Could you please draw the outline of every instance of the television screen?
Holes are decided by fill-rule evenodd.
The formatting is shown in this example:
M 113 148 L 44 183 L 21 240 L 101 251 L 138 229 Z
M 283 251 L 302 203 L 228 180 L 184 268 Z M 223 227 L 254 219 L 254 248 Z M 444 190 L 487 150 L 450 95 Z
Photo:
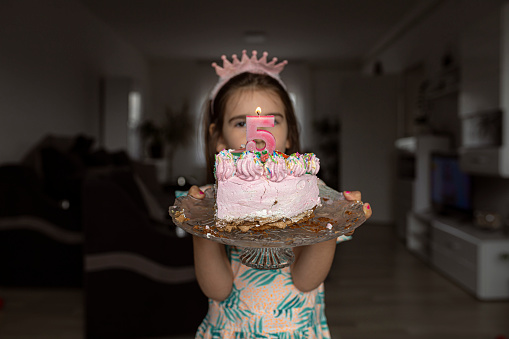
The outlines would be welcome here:
M 471 212 L 471 177 L 460 169 L 458 155 L 432 154 L 431 159 L 431 199 L 433 205 L 436 211 L 442 213 L 453 212 Z

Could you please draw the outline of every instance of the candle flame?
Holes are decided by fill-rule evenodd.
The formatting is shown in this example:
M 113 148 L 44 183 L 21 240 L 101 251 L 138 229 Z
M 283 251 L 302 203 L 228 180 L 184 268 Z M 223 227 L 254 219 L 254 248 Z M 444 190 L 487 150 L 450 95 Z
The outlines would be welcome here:
M 257 115 L 260 116 L 261 112 L 261 107 L 257 107 L 256 110 Z

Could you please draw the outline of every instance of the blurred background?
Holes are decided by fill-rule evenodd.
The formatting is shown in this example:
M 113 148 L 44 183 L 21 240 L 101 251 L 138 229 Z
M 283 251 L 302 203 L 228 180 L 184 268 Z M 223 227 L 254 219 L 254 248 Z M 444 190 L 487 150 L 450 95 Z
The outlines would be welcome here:
M 387 274 L 394 280 L 392 300 L 401 311 L 424 307 L 427 316 L 444 306 L 430 301 L 444 298 L 459 306 L 446 314 L 470 310 L 468 324 L 438 322 L 417 312 L 414 320 L 398 326 L 386 319 L 377 325 L 360 321 L 370 310 L 351 315 L 347 308 L 328 318 L 341 337 L 408 338 L 495 338 L 509 335 L 506 319 L 509 312 L 509 120 L 506 112 L 509 105 L 509 6 L 507 1 L 450 0 L 264 1 L 246 3 L 229 1 L 97 0 L 1 0 L 0 13 L 0 338 L 85 337 L 170 337 L 193 334 L 207 307 L 194 278 L 190 238 L 176 229 L 166 214 L 176 195 L 193 184 L 206 185 L 201 123 L 205 100 L 218 79 L 210 63 L 221 61 L 221 56 L 256 50 L 289 62 L 281 76 L 293 99 L 300 125 L 302 151 L 315 152 L 321 161 L 320 178 L 337 190 L 360 190 L 376 211 L 368 223 L 359 230 L 358 243 L 345 244 L 344 256 L 363 265 L 352 267 L 351 261 L 337 260 L 330 277 L 357 286 L 374 277 L 364 272 L 378 272 L 383 282 Z M 353 308 L 378 302 L 381 285 L 372 287 L 370 299 L 361 293 L 351 300 Z M 420 287 L 400 297 L 402 272 L 414 272 L 402 280 L 417 282 Z M 372 270 L 374 258 L 392 258 L 383 271 Z M 421 300 L 418 296 L 436 287 L 439 294 Z M 341 296 L 328 302 L 330 309 L 341 306 Z M 21 324 L 36 318 L 30 327 Z

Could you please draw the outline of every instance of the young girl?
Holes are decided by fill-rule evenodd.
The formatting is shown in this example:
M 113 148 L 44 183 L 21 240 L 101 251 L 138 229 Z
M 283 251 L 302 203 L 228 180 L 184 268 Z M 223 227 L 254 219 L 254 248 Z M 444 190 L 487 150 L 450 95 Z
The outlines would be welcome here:
M 331 338 L 324 312 L 324 281 L 330 269 L 335 251 L 336 239 L 312 245 L 293 248 L 296 260 L 290 267 L 274 270 L 257 270 L 241 264 L 239 260 L 240 249 L 195 236 L 193 240 L 196 277 L 203 292 L 209 299 L 209 311 L 198 330 L 195 338 Z M 204 121 L 207 166 L 209 182 L 214 182 L 213 171 L 215 154 L 224 149 L 238 149 L 246 143 L 245 115 L 252 115 L 257 107 L 261 107 L 263 115 L 275 115 L 275 126 L 267 129 L 275 136 L 276 150 L 289 154 L 299 151 L 299 140 L 298 127 L 291 100 L 278 74 L 286 63 L 275 64 L 275 59 L 270 63 L 266 62 L 266 52 L 258 61 L 255 51 L 250 59 L 243 50 L 242 62 L 235 57 L 232 65 L 223 55 L 224 69 L 213 63 L 221 80 L 212 93 Z M 194 197 L 203 199 L 204 193 L 194 185 L 188 193 Z M 347 200 L 361 200 L 360 192 L 343 192 Z M 363 204 L 367 219 L 371 216 L 370 204 Z

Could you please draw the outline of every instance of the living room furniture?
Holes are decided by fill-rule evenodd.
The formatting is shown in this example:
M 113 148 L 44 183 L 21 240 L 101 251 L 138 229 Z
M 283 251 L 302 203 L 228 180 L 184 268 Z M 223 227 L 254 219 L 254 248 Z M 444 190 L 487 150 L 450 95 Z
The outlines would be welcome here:
M 80 286 L 82 282 L 82 239 L 81 226 L 72 211 L 64 207 L 45 193 L 42 188 L 42 184 L 32 167 L 15 164 L 0 166 L 0 285 L 7 286 Z
M 18 163 L 0 165 L 0 286 L 83 286 L 85 294 L 85 306 L 86 334 L 88 338 L 149 338 L 194 333 L 205 315 L 208 307 L 207 299 L 202 293 L 194 276 L 192 238 L 178 232 L 167 211 L 174 200 L 176 187 L 163 187 L 157 180 L 156 166 L 131 159 L 122 151 L 113 152 L 92 148 L 93 140 L 84 136 L 50 136 L 44 138 Z
M 174 201 L 174 194 L 168 191 L 164 202 L 160 202 L 130 167 L 89 172 L 84 182 L 83 195 L 85 283 L 85 313 L 87 338 L 141 338 L 171 336 L 181 334 L 193 334 L 205 316 L 208 305 L 206 297 L 202 293 L 194 276 L 192 242 L 191 236 L 178 236 L 176 229 L 168 215 L 168 206 Z
M 415 243 L 409 246 L 410 250 L 443 274 L 480 300 L 509 300 L 509 234 L 505 234 L 503 230 L 497 231 L 481 230 L 472 223 L 449 217 L 445 217 L 430 213 L 413 213 L 413 219 L 410 224 L 411 232 L 416 233 L 413 237 Z
M 91 154 L 92 139 L 80 135 L 74 136 L 57 136 L 49 135 L 42 138 L 18 163 L 5 163 L 0 165 L 0 285 L 7 286 L 82 286 L 82 245 L 80 189 L 81 175 L 88 165 L 85 157 Z
M 47 135 L 34 145 L 18 163 L 5 163 L 0 165 L 0 286 L 82 286 L 83 268 L 82 244 L 83 240 L 81 190 L 84 177 L 89 170 L 103 168 L 112 168 L 120 166 L 130 166 L 133 162 L 123 151 L 109 152 L 103 149 L 93 149 L 94 140 L 84 135 L 59 136 Z
M 483 230 L 476 226 L 470 215 L 455 209 L 443 211 L 450 214 L 443 215 L 439 213 L 440 206 L 435 206 L 431 199 L 433 190 L 431 173 L 434 153 L 438 151 L 442 153 L 449 148 L 446 139 L 434 136 L 418 137 L 400 141 L 400 146 L 405 145 L 415 156 L 416 173 L 413 184 L 413 190 L 414 196 L 412 208 L 407 214 L 405 239 L 407 248 L 413 253 L 433 268 L 440 272 L 480 300 L 509 300 L 509 236 L 503 228 L 496 230 Z M 451 177 L 446 180 L 453 181 L 457 178 Z

